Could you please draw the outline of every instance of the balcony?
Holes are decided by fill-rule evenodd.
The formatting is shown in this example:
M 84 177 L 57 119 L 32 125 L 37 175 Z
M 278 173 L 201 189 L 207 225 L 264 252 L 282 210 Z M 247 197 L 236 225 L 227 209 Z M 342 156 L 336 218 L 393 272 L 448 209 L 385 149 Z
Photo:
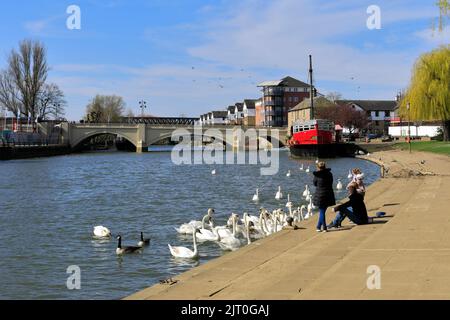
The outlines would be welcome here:
M 282 96 L 284 93 L 284 89 L 282 88 L 266 88 L 263 90 L 264 96 Z

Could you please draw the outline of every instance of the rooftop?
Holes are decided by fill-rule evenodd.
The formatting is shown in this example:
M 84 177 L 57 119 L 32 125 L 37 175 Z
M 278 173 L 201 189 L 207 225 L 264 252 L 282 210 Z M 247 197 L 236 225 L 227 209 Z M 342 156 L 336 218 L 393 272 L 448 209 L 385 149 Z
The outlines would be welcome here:
M 397 106 L 397 102 L 394 100 L 336 100 L 337 105 L 349 105 L 354 104 L 360 107 L 366 111 L 391 111 L 395 110 Z

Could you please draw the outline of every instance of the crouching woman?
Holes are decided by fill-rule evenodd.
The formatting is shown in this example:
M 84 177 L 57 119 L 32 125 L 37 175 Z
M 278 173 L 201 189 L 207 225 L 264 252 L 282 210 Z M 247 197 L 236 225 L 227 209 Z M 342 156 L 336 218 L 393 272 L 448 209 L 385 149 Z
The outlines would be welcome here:
M 349 200 L 343 204 L 337 206 L 333 209 L 337 214 L 335 218 L 328 228 L 336 227 L 340 227 L 343 220 L 347 217 L 354 223 L 358 225 L 367 224 L 369 223 L 371 219 L 368 216 L 366 207 L 364 203 L 364 198 L 361 193 L 357 192 L 358 186 L 357 182 L 353 182 L 348 185 L 349 196 Z

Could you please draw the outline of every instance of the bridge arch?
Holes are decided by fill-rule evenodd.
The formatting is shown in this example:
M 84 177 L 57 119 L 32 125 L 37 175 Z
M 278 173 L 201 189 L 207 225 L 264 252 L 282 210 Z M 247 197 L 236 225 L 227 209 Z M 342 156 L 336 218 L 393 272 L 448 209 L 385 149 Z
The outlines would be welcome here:
M 71 149 L 75 149 L 80 146 L 81 143 L 96 136 L 102 135 L 105 134 L 109 134 L 122 137 L 127 140 L 135 147 L 137 146 L 136 138 L 136 134 L 132 134 L 125 132 L 117 132 L 116 130 L 112 129 L 95 129 L 87 132 L 83 132 L 83 134 L 78 137 L 74 137 L 74 138 L 71 143 Z

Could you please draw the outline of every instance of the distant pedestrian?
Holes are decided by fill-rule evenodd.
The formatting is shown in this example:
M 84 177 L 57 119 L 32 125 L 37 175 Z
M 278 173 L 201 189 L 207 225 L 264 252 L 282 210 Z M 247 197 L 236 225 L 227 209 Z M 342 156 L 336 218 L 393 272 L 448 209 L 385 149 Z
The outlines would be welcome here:
M 326 168 L 325 162 L 319 162 L 316 164 L 317 170 L 313 172 L 314 178 L 313 183 L 316 188 L 313 198 L 313 202 L 319 209 L 319 218 L 317 226 L 317 230 L 318 232 L 322 231 L 327 232 L 326 218 L 325 213 L 328 207 L 336 204 L 335 199 L 333 188 L 333 176 L 330 168 Z

